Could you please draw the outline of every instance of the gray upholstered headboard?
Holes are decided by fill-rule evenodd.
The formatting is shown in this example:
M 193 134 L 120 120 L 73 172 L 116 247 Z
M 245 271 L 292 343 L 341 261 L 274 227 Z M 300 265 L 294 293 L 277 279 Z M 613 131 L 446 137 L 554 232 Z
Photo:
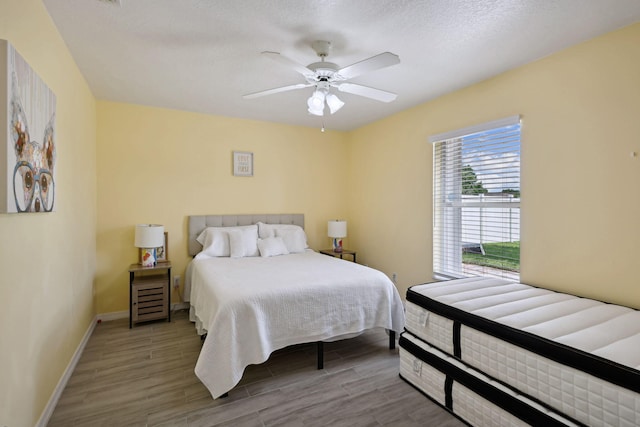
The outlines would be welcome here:
M 201 244 L 196 241 L 197 236 L 207 227 L 226 227 L 246 225 L 251 225 L 260 222 L 274 224 L 291 224 L 298 225 L 304 228 L 304 214 L 246 214 L 242 215 L 196 215 L 188 217 L 188 252 L 190 256 L 194 256 L 202 250 Z

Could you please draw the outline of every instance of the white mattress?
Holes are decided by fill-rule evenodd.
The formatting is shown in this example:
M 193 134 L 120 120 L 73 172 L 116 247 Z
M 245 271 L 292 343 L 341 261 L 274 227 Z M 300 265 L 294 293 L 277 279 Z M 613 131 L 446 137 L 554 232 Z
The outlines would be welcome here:
M 407 294 L 407 330 L 436 347 L 461 359 L 484 373 L 509 385 L 579 421 L 591 425 L 634 426 L 640 425 L 640 320 L 640 311 L 497 279 L 469 278 L 412 287 Z
M 400 376 L 434 401 L 471 425 L 509 427 L 513 426 L 544 425 L 574 426 L 578 424 L 556 412 L 522 395 L 445 353 L 431 346 L 406 331 L 400 338 Z
M 218 397 L 233 388 L 241 378 L 246 365 L 263 363 L 274 350 L 305 342 L 328 341 L 355 334 L 378 326 L 401 333 L 404 326 L 404 313 L 401 299 L 393 283 L 382 272 L 357 264 L 308 251 L 303 253 L 266 258 L 257 257 L 235 258 L 212 258 L 191 261 L 191 315 L 201 330 L 208 333 L 194 371 L 214 397 Z

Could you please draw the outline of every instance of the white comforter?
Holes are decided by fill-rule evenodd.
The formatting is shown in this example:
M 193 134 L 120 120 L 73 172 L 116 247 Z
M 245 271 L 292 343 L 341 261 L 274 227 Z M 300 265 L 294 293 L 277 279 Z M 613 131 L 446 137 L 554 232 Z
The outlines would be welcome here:
M 341 336 L 352 335 L 378 326 L 401 333 L 404 326 L 404 310 L 398 291 L 388 277 L 381 272 L 358 264 L 308 251 L 303 253 L 272 257 L 218 258 L 194 260 L 191 267 L 191 317 L 208 333 L 195 368 L 195 373 L 215 398 L 227 392 L 239 382 L 246 366 L 265 362 L 273 351 L 290 345 L 318 341 L 330 341 Z

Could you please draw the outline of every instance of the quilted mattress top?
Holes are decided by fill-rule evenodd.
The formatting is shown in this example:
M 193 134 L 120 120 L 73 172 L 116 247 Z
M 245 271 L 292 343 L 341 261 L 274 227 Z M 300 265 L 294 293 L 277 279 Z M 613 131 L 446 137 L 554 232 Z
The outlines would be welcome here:
M 474 277 L 470 278 L 412 286 L 409 291 L 463 311 L 543 338 L 614 362 L 640 371 L 640 311 L 621 306 L 561 293 L 495 278 Z

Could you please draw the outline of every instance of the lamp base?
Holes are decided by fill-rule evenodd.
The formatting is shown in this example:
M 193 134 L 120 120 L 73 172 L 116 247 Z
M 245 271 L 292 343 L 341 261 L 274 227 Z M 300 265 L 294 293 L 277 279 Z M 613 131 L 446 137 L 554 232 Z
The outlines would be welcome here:
M 156 265 L 156 249 L 154 248 L 142 248 L 141 251 L 141 262 L 140 262 L 143 267 L 151 267 Z
M 333 251 L 336 253 L 342 253 L 343 249 L 342 243 L 342 239 L 340 238 L 334 238 L 333 241 Z

